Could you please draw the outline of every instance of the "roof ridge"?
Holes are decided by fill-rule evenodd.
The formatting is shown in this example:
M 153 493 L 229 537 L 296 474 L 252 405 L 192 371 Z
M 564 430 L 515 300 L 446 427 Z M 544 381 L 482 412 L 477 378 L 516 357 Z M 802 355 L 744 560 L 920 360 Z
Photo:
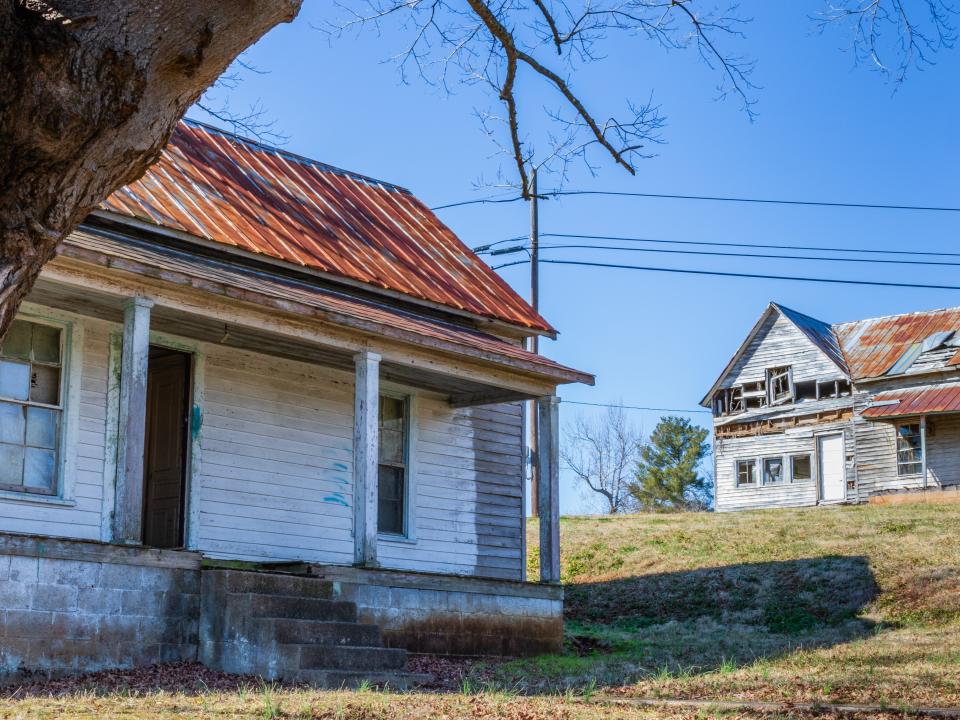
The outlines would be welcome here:
M 323 171 L 345 176 L 370 184 L 380 185 L 388 189 L 413 196 L 413 192 L 402 186 L 370 176 L 348 170 L 274 146 L 265 143 L 261 141 L 246 137 L 198 120 L 184 117 L 181 122 L 186 125 L 199 128 L 252 147 L 257 150 L 276 154 L 298 163 L 315 167 Z
M 782 311 L 786 311 L 817 322 L 832 329 L 833 324 L 808 314 L 801 312 L 777 302 L 773 301 L 770 303 L 775 307 Z

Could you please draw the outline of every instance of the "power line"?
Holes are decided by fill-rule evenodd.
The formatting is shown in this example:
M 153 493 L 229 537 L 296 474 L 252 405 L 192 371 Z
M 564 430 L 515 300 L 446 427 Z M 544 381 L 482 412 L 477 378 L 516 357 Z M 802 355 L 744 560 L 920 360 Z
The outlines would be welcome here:
M 563 399 L 561 404 L 565 404 L 609 408 L 619 408 L 632 410 L 658 412 L 670 412 L 691 414 L 692 413 L 707 413 L 712 414 L 712 411 L 704 409 L 698 409 L 692 410 L 688 409 L 666 408 L 647 407 L 606 403 L 597 403 L 574 401 Z
M 904 265 L 947 266 L 960 266 L 960 262 L 921 260 L 835 257 L 750 253 L 684 250 L 617 246 L 607 246 L 576 244 L 542 245 L 538 246 L 542 250 L 571 249 L 601 250 L 701 256 L 790 260 L 802 260 L 824 262 L 868 263 Z M 490 252 L 491 255 L 504 255 L 527 250 L 526 245 Z
M 725 196 L 630 192 L 624 191 L 605 191 L 575 190 L 573 191 L 551 191 L 540 194 L 553 197 L 576 196 L 613 196 L 702 201 L 759 204 L 773 204 L 795 206 L 809 206 L 839 208 L 895 210 L 939 212 L 960 212 L 960 207 L 903 205 L 895 204 L 838 202 Z
M 592 262 L 588 261 L 571 261 L 540 258 L 540 262 L 552 264 L 613 269 L 620 269 L 641 271 L 742 278 L 791 281 L 816 283 L 906 288 L 950 290 L 960 290 L 960 286 L 946 285 L 906 283 L 832 278 L 774 275 L 765 274 L 715 271 L 675 268 L 654 267 Z M 520 260 L 492 267 L 494 270 L 528 262 L 527 260 Z
M 548 237 L 562 239 L 581 239 L 620 242 L 696 246 L 769 249 L 849 253 L 854 254 L 872 254 L 907 256 L 953 257 L 960 258 L 960 253 L 941 251 L 899 250 L 887 250 L 863 248 L 793 245 L 737 242 L 674 240 L 608 235 L 598 235 L 567 233 L 540 233 L 540 237 Z M 474 252 L 485 253 L 496 246 L 510 242 L 517 242 L 525 240 L 527 236 L 517 236 L 496 241 L 492 243 L 474 248 Z
M 763 198 L 732 196 L 650 193 L 623 191 L 577 190 L 563 191 L 555 190 L 538 193 L 540 198 L 555 197 L 596 196 L 615 197 L 633 197 L 653 199 L 663 199 L 751 204 L 769 204 L 793 206 L 888 210 L 935 212 L 960 212 L 960 207 L 942 206 L 928 206 L 897 204 L 801 200 L 777 198 Z M 431 208 L 431 211 L 483 203 L 508 203 L 523 200 L 522 195 L 509 198 L 498 199 L 488 198 L 449 203 Z

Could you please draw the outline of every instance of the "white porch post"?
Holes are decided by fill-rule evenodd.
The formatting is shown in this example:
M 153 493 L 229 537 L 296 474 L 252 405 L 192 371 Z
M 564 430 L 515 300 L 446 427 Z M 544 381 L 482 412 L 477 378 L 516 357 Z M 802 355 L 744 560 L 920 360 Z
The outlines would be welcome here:
M 144 480 L 144 456 L 147 382 L 150 335 L 150 315 L 153 301 L 142 297 L 128 299 L 124 305 L 124 320 L 120 385 L 119 424 L 117 446 L 117 469 L 113 540 L 120 543 L 137 544 L 142 543 L 142 523 Z
M 920 417 L 920 429 L 921 451 L 922 469 L 923 487 L 925 490 L 928 486 L 928 474 L 927 451 L 927 419 L 925 415 Z
M 355 354 L 355 406 L 353 475 L 354 481 L 354 561 L 357 566 L 377 566 L 378 467 L 379 451 L 379 377 L 380 355 L 365 350 Z
M 559 409 L 560 399 L 555 396 L 538 398 L 537 403 L 540 430 L 539 445 L 539 471 L 538 498 L 540 526 L 540 555 L 541 583 L 558 583 L 560 579 L 559 528 Z

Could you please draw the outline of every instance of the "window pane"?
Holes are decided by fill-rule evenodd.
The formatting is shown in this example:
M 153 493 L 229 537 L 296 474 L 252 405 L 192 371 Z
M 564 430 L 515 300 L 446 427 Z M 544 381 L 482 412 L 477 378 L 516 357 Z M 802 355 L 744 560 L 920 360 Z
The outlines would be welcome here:
M 398 431 L 402 431 L 404 414 L 404 400 L 386 396 L 380 396 L 380 425 L 382 429 L 389 429 Z
M 379 468 L 378 497 L 378 530 L 383 533 L 402 534 L 404 530 L 403 524 L 404 510 L 403 506 L 404 494 L 404 469 L 382 465 Z
M 27 400 L 29 396 L 30 384 L 30 364 L 0 360 L 0 397 L 18 400 Z
M 0 442 L 16 444 L 23 444 L 24 440 L 24 430 L 25 426 L 24 417 L 24 410 L 23 406 L 4 402 L 0 402 Z
M 24 487 L 47 491 L 52 491 L 54 483 L 56 460 L 56 455 L 55 451 L 31 448 L 27 448 L 25 452 L 25 461 L 23 479 Z
M 35 362 L 60 364 L 60 330 L 57 328 L 34 323 L 32 337 L 33 358 Z
M 404 465 L 404 438 L 401 432 L 382 430 L 380 436 L 380 454 L 379 461 L 383 463 L 399 465 Z
M 3 342 L 2 349 L 0 355 L 10 358 L 15 358 L 25 360 L 29 360 L 30 356 L 31 340 L 31 324 L 27 322 L 18 320 L 13 322 Z
M 793 480 L 808 480 L 812 478 L 812 472 L 811 457 L 808 455 L 792 456 L 792 476 Z
M 33 407 L 29 407 L 27 411 L 26 444 L 32 447 L 54 449 L 56 445 L 59 411 Z
M 764 460 L 764 484 L 777 484 L 783 482 L 783 467 L 781 458 L 768 458 Z
M 0 443 L 0 484 L 18 486 L 22 484 L 24 453 L 24 449 L 20 446 L 4 444 Z
M 59 405 L 60 377 L 60 369 L 56 367 L 34 365 L 31 383 L 30 400 L 34 402 L 53 405 Z
M 742 485 L 755 483 L 755 461 L 738 461 L 738 483 Z

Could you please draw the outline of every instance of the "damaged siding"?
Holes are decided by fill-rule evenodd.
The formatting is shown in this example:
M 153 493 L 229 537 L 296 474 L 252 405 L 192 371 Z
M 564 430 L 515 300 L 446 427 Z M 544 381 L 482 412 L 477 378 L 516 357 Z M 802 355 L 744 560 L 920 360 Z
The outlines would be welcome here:
M 724 379 L 721 387 L 726 388 L 745 383 L 765 381 L 767 368 L 789 365 L 793 368 L 794 383 L 809 380 L 842 377 L 842 373 L 832 361 L 820 350 L 791 322 L 778 312 L 768 318 L 742 356 Z

